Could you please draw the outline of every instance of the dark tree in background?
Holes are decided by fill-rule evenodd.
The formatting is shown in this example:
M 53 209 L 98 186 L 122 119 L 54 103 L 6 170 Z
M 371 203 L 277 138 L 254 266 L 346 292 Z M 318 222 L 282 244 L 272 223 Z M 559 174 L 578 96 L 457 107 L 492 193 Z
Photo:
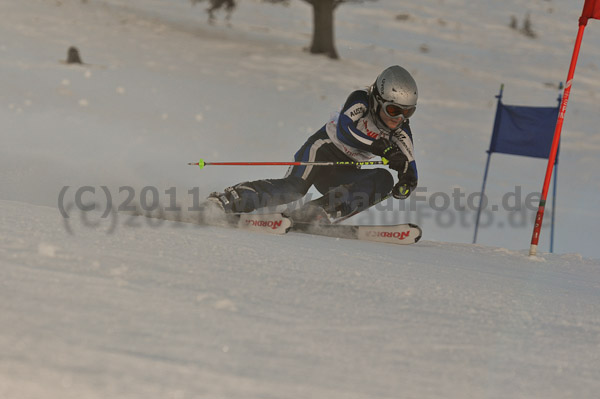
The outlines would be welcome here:
M 335 46 L 334 33 L 334 12 L 336 7 L 345 1 L 342 0 L 303 0 L 313 6 L 313 33 L 311 46 L 309 51 L 313 54 L 324 54 L 333 59 L 339 59 Z
M 311 46 L 309 51 L 313 54 L 324 54 L 334 59 L 339 58 L 335 47 L 334 32 L 334 11 L 340 5 L 346 3 L 362 3 L 366 1 L 377 1 L 375 0 L 301 0 L 313 6 L 313 33 Z M 214 12 L 220 9 L 225 9 L 229 16 L 237 4 L 237 0 L 191 0 L 193 4 L 206 1 L 210 4 L 207 10 L 209 14 L 209 21 L 214 21 Z M 290 0 L 263 0 L 264 2 L 276 4 L 289 4 Z

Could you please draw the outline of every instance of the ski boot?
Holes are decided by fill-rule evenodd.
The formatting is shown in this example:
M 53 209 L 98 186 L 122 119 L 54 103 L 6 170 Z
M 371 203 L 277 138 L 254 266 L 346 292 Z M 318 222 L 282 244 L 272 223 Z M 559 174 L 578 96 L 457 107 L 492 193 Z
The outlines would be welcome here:
M 232 213 L 231 204 L 225 193 L 212 192 L 200 206 L 200 219 L 201 223 L 210 224 L 225 224 L 229 218 L 228 215 Z
M 314 200 L 307 203 L 298 209 L 288 212 L 287 215 L 293 220 L 295 224 L 311 224 L 313 225 L 336 224 L 354 215 L 370 206 L 367 200 L 363 201 L 366 205 L 359 203 L 355 200 L 349 202 L 349 195 L 353 187 L 353 184 L 339 186 L 333 189 L 322 196 Z
M 297 209 L 284 213 L 285 216 L 293 220 L 294 225 L 303 224 L 312 224 L 316 225 L 323 224 L 331 224 L 330 216 L 323 207 L 310 202 L 305 205 Z

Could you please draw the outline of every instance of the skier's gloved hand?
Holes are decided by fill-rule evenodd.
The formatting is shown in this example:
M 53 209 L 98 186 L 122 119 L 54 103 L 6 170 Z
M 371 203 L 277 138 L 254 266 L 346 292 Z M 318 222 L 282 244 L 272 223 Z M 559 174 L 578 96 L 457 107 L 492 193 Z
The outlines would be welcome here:
M 388 160 L 388 164 L 391 169 L 398 171 L 402 173 L 408 169 L 408 159 L 404 153 L 395 145 L 389 140 L 385 138 L 379 138 L 371 143 L 371 152 L 376 155 L 380 156 Z
M 405 173 L 399 172 L 398 176 L 399 180 L 397 184 L 392 188 L 392 194 L 395 198 L 400 199 L 406 199 L 412 192 L 417 186 L 418 180 L 415 173 L 413 168 L 409 166 Z
M 374 153 L 373 154 L 381 157 L 385 157 L 388 152 L 392 151 L 394 144 L 389 140 L 385 138 L 381 137 L 372 142 L 371 145 L 371 153 Z
M 411 192 L 410 188 L 408 186 L 398 183 L 393 187 L 392 191 L 392 194 L 394 198 L 403 200 L 409 197 L 411 193 Z
M 408 158 L 406 156 L 399 148 L 397 151 L 391 153 L 385 157 L 389 162 L 388 164 L 390 168 L 397 171 L 401 174 L 406 171 L 410 169 Z

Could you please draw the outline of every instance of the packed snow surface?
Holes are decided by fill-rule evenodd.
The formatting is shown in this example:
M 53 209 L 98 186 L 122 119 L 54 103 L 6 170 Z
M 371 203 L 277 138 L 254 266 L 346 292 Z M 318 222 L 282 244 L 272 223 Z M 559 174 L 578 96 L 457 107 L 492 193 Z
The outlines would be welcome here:
M 600 252 L 597 236 L 600 156 L 599 124 L 600 21 L 589 21 L 565 121 L 559 167 L 555 254 L 548 254 L 549 219 L 544 222 L 539 257 L 526 256 L 535 212 L 526 205 L 528 195 L 541 189 L 546 161 L 494 154 L 486 193 L 497 210 L 485 213 L 478 245 L 470 244 L 473 232 L 472 193 L 479 192 L 500 83 L 505 83 L 505 103 L 546 106 L 556 104 L 559 82 L 565 80 L 582 4 L 564 1 L 382 0 L 361 5 L 341 5 L 336 12 L 336 37 L 341 61 L 312 56 L 302 50 L 311 41 L 311 9 L 302 1 L 284 7 L 243 1 L 228 24 L 220 18 L 209 26 L 202 5 L 192 7 L 187 0 L 34 0 L 0 2 L 0 76 L 0 187 L 0 398 L 595 398 L 600 390 Z M 348 221 L 358 223 L 418 222 L 424 229 L 423 241 L 409 247 L 295 234 L 276 236 L 131 215 L 127 205 L 172 208 L 167 219 L 191 220 L 196 203 L 209 193 L 240 181 L 284 175 L 281 168 L 191 168 L 187 161 L 284 161 L 339 108 L 350 91 L 370 85 L 383 67 L 402 64 L 416 77 L 420 93 L 419 107 L 412 120 L 422 199 L 391 203 Z M 508 26 L 513 15 L 521 25 L 528 12 L 538 38 L 528 38 Z M 78 46 L 85 65 L 65 65 L 68 47 Z M 95 203 L 95 211 L 80 210 Z
M 279 236 L 164 221 L 158 228 L 152 219 L 131 216 L 127 226 L 110 233 L 84 226 L 80 220 L 70 220 L 73 236 L 66 232 L 61 216 L 52 208 L 2 201 L 0 320 L 1 324 L 0 398 L 204 397 L 209 398 L 443 398 L 488 397 L 497 398 L 594 398 L 600 388 L 600 314 L 599 309 L 600 263 L 572 255 L 551 255 L 530 259 L 526 253 L 481 246 L 425 242 L 405 247 L 295 234 Z

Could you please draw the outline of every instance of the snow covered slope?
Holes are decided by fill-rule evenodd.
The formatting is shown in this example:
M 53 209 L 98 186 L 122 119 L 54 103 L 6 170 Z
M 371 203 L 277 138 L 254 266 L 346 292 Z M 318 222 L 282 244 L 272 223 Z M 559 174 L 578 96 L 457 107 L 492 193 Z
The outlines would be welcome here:
M 400 204 L 356 217 L 355 222 L 384 223 L 409 219 L 424 226 L 423 242 L 403 247 L 292 234 L 279 237 L 110 213 L 78 212 L 73 203 L 77 189 L 84 188 L 84 202 L 106 203 L 108 191 L 116 208 L 133 192 L 135 202 L 157 199 L 167 207 L 173 199 L 185 209 L 209 192 L 246 179 L 281 176 L 285 170 L 266 168 L 197 169 L 184 165 L 201 157 L 211 160 L 286 160 L 338 108 L 350 90 L 369 85 L 384 66 L 399 63 L 411 69 L 420 85 L 420 105 L 413 122 L 420 179 L 428 194 L 478 191 L 494 112 L 494 95 L 504 82 L 506 102 L 551 106 L 559 92 L 550 86 L 565 78 L 580 6 L 564 1 L 381 0 L 366 6 L 342 6 L 336 14 L 340 62 L 302 53 L 310 38 L 310 9 L 298 0 L 286 8 L 244 1 L 230 23 L 208 26 L 201 6 L 191 7 L 187 0 L 33 0 L 26 2 L 0 2 L 0 77 L 0 375 L 0 398 L 508 398 L 594 398 L 600 388 L 600 265 L 597 241 L 598 210 L 598 106 L 600 53 L 597 21 L 590 21 L 566 120 L 560 166 L 557 255 L 526 256 L 532 212 L 497 211 L 479 237 L 490 246 L 470 245 L 473 212 L 450 209 L 437 213 L 426 200 L 418 201 L 416 211 L 399 211 Z M 489 191 L 492 204 L 519 186 L 523 196 L 540 189 L 546 162 L 494 155 Z M 521 19 L 529 11 L 539 38 L 530 40 L 507 27 L 511 14 Z M 62 62 L 70 45 L 78 46 L 86 66 L 67 66 Z M 70 211 L 71 218 L 63 219 L 56 204 Z
M 593 398 L 599 389 L 600 344 L 600 263 L 569 254 L 530 259 L 525 254 L 491 247 L 424 242 L 407 247 L 314 237 L 293 233 L 275 236 L 168 222 L 159 227 L 147 225 L 155 220 L 130 216 L 129 226 L 107 234 L 104 227 L 87 228 L 76 218 L 70 221 L 74 235 L 67 234 L 59 213 L 52 209 L 1 200 L 0 311 L 0 397 L 7 398 L 170 398 L 400 398 L 507 398 Z

